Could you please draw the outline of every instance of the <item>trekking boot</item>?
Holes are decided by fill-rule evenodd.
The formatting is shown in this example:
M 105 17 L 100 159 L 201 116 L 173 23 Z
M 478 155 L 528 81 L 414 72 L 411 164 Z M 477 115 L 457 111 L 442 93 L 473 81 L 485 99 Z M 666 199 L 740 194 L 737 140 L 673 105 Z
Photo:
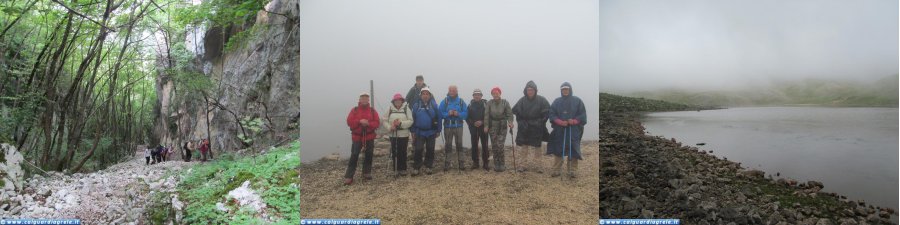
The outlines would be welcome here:
M 371 174 L 364 174 L 363 177 L 364 175 L 364 180 L 369 181 L 367 180 L 372 180 L 372 178 L 373 178 Z
M 351 185 L 353 181 L 353 179 L 351 178 L 346 178 L 344 179 L 344 183 L 345 187 L 347 185 Z
M 426 168 L 425 170 L 425 174 L 430 175 L 433 173 L 432 168 Z
M 415 169 L 411 172 L 411 176 L 418 176 L 420 173 L 420 169 Z
M 407 171 L 406 170 L 402 170 L 400 171 L 399 172 L 399 176 L 405 176 L 407 175 Z

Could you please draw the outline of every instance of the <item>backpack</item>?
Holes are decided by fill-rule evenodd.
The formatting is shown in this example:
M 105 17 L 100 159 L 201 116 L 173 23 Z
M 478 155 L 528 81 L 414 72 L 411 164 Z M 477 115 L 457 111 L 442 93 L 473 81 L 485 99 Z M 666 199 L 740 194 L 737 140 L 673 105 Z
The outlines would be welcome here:
M 459 100 L 458 102 L 457 100 L 457 105 L 460 110 L 463 109 L 463 103 L 462 99 L 457 96 L 457 97 Z M 450 104 L 448 100 L 449 97 L 445 97 L 444 101 L 443 99 L 445 109 L 446 108 L 448 108 L 449 104 Z M 444 125 L 448 125 L 451 124 L 450 120 L 445 120 L 444 123 Z
M 374 110 L 370 105 L 369 109 L 371 116 L 369 117 L 374 118 L 375 118 L 375 112 Z M 355 114 L 356 114 L 357 110 L 358 110 L 358 106 L 357 106 L 353 108 L 352 113 Z M 355 132 L 353 131 L 351 127 L 350 130 L 351 128 L 351 133 Z M 361 136 L 361 133 L 360 134 Z
M 439 110 L 437 109 L 435 109 L 433 105 L 431 108 L 432 109 L 430 114 L 431 118 L 431 129 L 438 129 L 440 125 L 439 121 L 438 123 L 438 118 L 439 116 L 437 111 Z M 417 110 L 422 109 L 428 110 L 428 108 L 424 108 L 422 105 L 417 103 L 418 104 L 415 104 L 416 109 L 413 111 Z
M 445 97 L 444 102 L 443 100 L 445 108 L 449 106 L 449 104 L 448 97 Z M 457 101 L 458 108 L 462 109 L 462 99 L 458 100 L 460 101 Z M 459 98 L 458 95 L 457 98 Z
M 387 115 L 386 119 L 390 119 L 390 116 L 393 114 L 398 113 L 404 115 L 405 118 L 407 119 L 411 119 L 407 114 L 407 109 L 410 107 L 402 107 L 402 111 L 398 112 L 395 112 L 395 110 L 390 110 L 389 114 Z M 389 120 L 388 122 L 390 122 Z

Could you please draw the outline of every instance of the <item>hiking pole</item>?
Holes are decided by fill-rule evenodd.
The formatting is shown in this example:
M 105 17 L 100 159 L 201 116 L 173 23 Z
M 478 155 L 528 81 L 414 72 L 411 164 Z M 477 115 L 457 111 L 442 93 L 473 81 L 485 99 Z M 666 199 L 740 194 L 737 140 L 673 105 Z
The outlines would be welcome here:
M 398 168 L 397 167 L 397 159 L 394 157 L 398 157 L 397 156 L 395 152 L 396 150 L 397 152 L 397 148 L 396 144 L 398 137 L 397 132 L 396 126 L 393 133 L 394 133 L 392 140 L 392 144 L 391 157 L 390 155 L 393 168 L 394 171 L 396 172 Z
M 513 171 L 514 173 L 518 172 L 516 163 L 515 148 L 516 146 L 515 141 L 515 137 L 512 129 L 509 129 L 509 132 L 511 136 L 512 140 L 512 146 L 513 156 L 514 166 Z
M 566 129 L 568 135 L 567 140 L 569 142 L 568 149 L 567 168 L 567 174 L 570 173 L 571 173 L 572 155 L 573 144 L 571 139 L 572 134 L 571 133 L 571 126 L 567 126 Z
M 565 148 L 568 135 L 568 127 L 566 127 L 563 129 L 564 135 L 563 141 L 562 143 L 562 147 L 560 150 L 562 155 L 562 159 L 565 160 L 566 154 Z M 563 180 L 562 175 L 560 175 L 561 178 L 559 179 Z

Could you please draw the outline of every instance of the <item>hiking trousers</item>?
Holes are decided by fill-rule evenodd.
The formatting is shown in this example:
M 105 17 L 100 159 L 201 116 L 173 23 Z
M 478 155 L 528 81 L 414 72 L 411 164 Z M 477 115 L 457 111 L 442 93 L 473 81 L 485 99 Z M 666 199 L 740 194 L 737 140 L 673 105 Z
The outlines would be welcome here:
M 374 146 L 374 140 L 368 140 L 364 142 L 360 141 L 355 141 L 352 143 L 350 160 L 349 160 L 347 169 L 344 178 L 352 179 L 356 171 L 357 166 L 359 157 L 360 151 L 365 147 L 364 152 L 365 157 L 363 161 L 363 174 L 366 175 L 371 174 Z M 362 145 L 365 143 L 365 146 Z
M 445 169 L 451 169 L 451 162 L 456 161 L 459 165 L 459 169 L 464 169 L 464 154 L 462 146 L 462 136 L 463 132 L 462 127 L 456 127 L 454 128 L 444 128 L 445 131 L 444 134 L 445 141 L 444 150 L 445 155 L 444 166 Z

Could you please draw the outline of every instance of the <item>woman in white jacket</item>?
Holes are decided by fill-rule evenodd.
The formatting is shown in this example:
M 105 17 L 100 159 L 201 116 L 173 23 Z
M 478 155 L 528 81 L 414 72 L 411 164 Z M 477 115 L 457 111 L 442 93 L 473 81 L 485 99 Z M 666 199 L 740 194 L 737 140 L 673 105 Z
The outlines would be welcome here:
M 392 167 L 397 176 L 405 176 L 407 167 L 407 148 L 410 134 L 409 129 L 413 123 L 413 118 L 412 113 L 400 92 L 393 95 L 392 102 L 385 114 L 387 117 L 382 126 L 388 129 L 391 145 Z

